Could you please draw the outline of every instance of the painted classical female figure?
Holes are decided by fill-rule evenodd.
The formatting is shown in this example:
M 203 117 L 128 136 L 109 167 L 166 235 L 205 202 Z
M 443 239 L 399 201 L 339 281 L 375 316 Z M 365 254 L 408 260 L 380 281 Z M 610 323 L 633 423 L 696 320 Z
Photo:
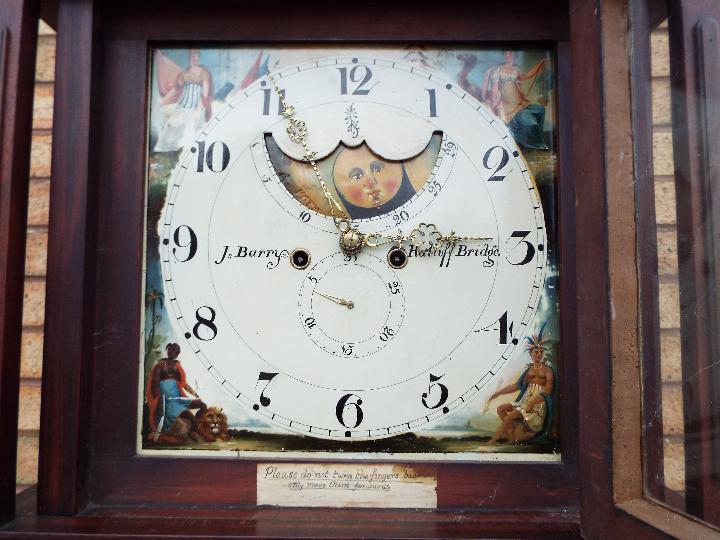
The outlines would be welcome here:
M 214 92 L 212 75 L 206 67 L 200 64 L 200 50 L 195 48 L 189 51 L 189 67 L 181 71 L 171 60 L 159 53 L 156 61 L 159 87 L 161 97 L 161 128 L 157 142 L 154 148 L 154 152 L 169 152 L 178 150 L 191 143 L 204 124 L 212 117 L 212 103 Z
M 543 134 L 545 117 L 545 107 L 540 104 L 530 103 L 527 97 L 527 93 L 523 91 L 522 82 L 528 80 L 534 80 L 544 68 L 546 60 L 542 59 L 531 69 L 527 72 L 523 72 L 514 62 L 514 52 L 510 50 L 504 50 L 504 63 L 494 66 L 487 70 L 483 78 L 484 100 L 489 103 L 493 112 L 505 121 L 516 140 L 518 144 L 527 148 L 540 149 L 547 149 Z
M 497 391 L 488 399 L 488 403 L 497 397 L 507 394 L 518 392 L 514 402 L 502 404 L 497 409 L 501 424 L 486 445 L 492 445 L 502 438 L 514 443 L 530 439 L 546 433 L 550 425 L 552 410 L 552 400 L 554 384 L 554 370 L 542 361 L 545 353 L 543 327 L 540 331 L 536 336 L 526 337 L 528 351 L 532 360 L 515 383 L 507 386 Z
M 528 97 L 535 83 L 537 77 L 541 75 L 545 67 L 546 59 L 542 59 L 526 73 L 514 63 L 515 53 L 511 50 L 505 50 L 503 54 L 504 62 L 493 66 L 485 71 L 482 84 L 479 88 L 469 80 L 469 74 L 477 63 L 477 56 L 469 54 L 459 55 L 458 59 L 463 62 L 463 68 L 458 78 L 461 86 L 475 97 L 488 105 L 491 110 L 507 124 L 517 143 L 525 148 L 545 150 L 548 148 L 544 138 L 545 104 L 531 103 Z M 529 83 L 528 88 L 524 89 L 524 83 Z

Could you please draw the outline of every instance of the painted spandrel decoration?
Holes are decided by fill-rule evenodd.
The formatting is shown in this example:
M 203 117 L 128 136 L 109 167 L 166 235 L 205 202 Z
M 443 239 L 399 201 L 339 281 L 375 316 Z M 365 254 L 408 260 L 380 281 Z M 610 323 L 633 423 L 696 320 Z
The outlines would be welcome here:
M 386 48 L 188 48 L 154 49 L 150 104 L 147 204 L 146 284 L 143 341 L 141 345 L 139 449 L 152 453 L 171 451 L 190 457 L 217 451 L 245 455 L 333 452 L 354 453 L 471 459 L 493 453 L 556 455 L 560 450 L 558 259 L 555 224 L 556 140 L 553 54 L 545 50 Z M 388 268 L 384 248 L 353 255 L 320 253 L 311 239 L 263 232 L 263 242 L 256 245 L 233 228 L 263 220 L 280 232 L 284 218 L 309 227 L 306 234 L 325 238 L 333 231 L 330 206 L 310 163 L 286 136 L 281 105 L 266 77 L 295 65 L 320 87 L 335 73 L 341 98 L 302 108 L 306 99 L 287 75 L 287 100 L 307 123 L 310 145 L 331 195 L 353 222 L 390 233 L 434 219 L 444 233 L 473 234 L 484 226 L 491 241 L 433 245 L 406 245 L 407 269 Z M 453 192 L 459 174 L 473 175 L 471 149 L 452 128 L 439 129 L 450 113 L 443 91 L 476 104 L 485 125 L 501 120 L 496 137 L 509 132 L 519 151 L 511 152 L 495 142 L 476 160 L 485 180 L 501 181 L 516 173 L 537 197 L 525 222 L 502 228 L 502 211 L 515 201 Z M 463 298 L 463 282 L 476 280 L 478 304 L 495 313 L 475 316 L 475 321 L 451 347 L 406 376 L 392 365 L 369 372 L 376 358 L 396 357 L 398 366 L 413 365 L 424 349 L 401 353 L 403 341 L 458 323 L 445 311 Z M 371 424 L 373 377 L 398 370 L 392 383 L 377 381 L 401 396 L 406 379 L 424 380 L 412 405 L 426 412 L 409 414 L 407 423 Z M 322 429 L 310 422 L 271 413 L 286 389 L 297 402 L 324 402 L 323 390 L 338 388 L 346 360 L 358 373 L 360 391 L 337 391 Z M 371 93 L 378 100 L 385 88 L 405 84 L 406 69 L 449 81 L 441 86 L 420 83 L 413 103 L 425 111 L 419 120 L 386 97 L 386 105 L 374 109 L 362 99 Z M 527 277 L 530 311 L 502 310 L 487 290 L 504 286 L 498 268 L 523 269 L 537 266 Z M 273 313 L 274 299 L 243 287 L 243 280 L 263 282 L 269 272 L 289 277 L 278 281 L 276 297 L 290 279 L 302 279 L 292 290 L 292 322 L 284 323 L 287 309 Z M 262 129 L 241 144 L 231 144 L 222 121 L 254 98 Z M 213 293 L 241 305 L 210 305 L 201 288 L 177 290 L 194 279 L 182 262 L 202 261 Z M 389 287 L 384 293 L 358 292 L 353 310 L 337 304 L 346 282 L 372 275 Z M 250 356 L 273 357 L 269 350 L 286 359 L 258 364 L 251 377 L 235 366 Z M 472 365 L 491 362 L 474 387 L 458 391 L 454 381 L 472 377 Z M 199 176 L 215 194 L 204 203 L 204 191 L 192 192 L 184 168 Z M 239 337 L 238 347 L 211 348 L 227 327 Z M 323 355 L 334 360 L 322 374 L 312 373 L 305 360 Z M 415 313 L 416 299 L 454 296 L 456 300 L 435 300 L 435 310 Z M 361 318 L 366 306 L 382 306 L 378 329 Z M 412 282 L 426 283 L 428 268 L 440 269 L 438 284 L 414 291 Z M 297 247 L 311 248 L 303 271 L 291 264 Z M 190 198 L 197 207 L 213 208 L 200 231 Z M 306 394 L 292 389 L 290 382 L 309 380 L 318 390 Z M 442 196 L 456 198 L 455 208 L 441 211 Z M 453 355 L 466 372 L 449 373 Z M 258 337 L 271 327 L 277 332 L 266 339 Z M 539 241 L 530 229 L 544 229 Z

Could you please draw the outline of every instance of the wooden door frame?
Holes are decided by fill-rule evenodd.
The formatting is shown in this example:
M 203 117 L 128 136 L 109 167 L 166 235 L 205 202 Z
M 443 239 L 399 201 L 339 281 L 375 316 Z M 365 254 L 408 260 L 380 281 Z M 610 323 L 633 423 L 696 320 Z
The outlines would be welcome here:
M 4 0 L 0 4 L 0 299 L 0 406 L 0 526 L 14 517 L 15 500 L 17 429 L 25 251 L 33 94 L 39 2 L 34 0 Z
M 193 34 L 199 41 L 292 42 L 320 39 L 328 43 L 347 42 L 499 42 L 513 34 L 515 43 L 557 43 L 559 67 L 571 73 L 573 52 L 567 42 L 567 7 L 558 4 L 544 13 L 546 24 L 538 24 L 533 16 L 519 17 L 508 5 L 483 15 L 467 3 L 453 3 L 453 10 L 409 12 L 401 6 L 387 8 L 385 25 L 339 24 L 352 16 L 361 22 L 375 19 L 374 7 L 359 6 L 350 14 L 329 10 L 320 18 L 309 15 L 304 9 L 290 3 L 282 20 L 265 8 L 245 12 L 227 3 L 200 10 L 183 3 L 168 13 L 163 2 L 145 2 L 141 18 L 133 8 L 138 3 L 118 2 L 108 7 L 89 0 L 61 0 L 58 17 L 57 72 L 55 103 L 53 165 L 48 271 L 38 505 L 40 513 L 73 516 L 90 505 L 96 509 L 130 505 L 140 515 L 159 499 L 171 504 L 204 504 L 211 508 L 229 504 L 253 506 L 255 474 L 253 460 L 228 465 L 225 459 L 204 459 L 195 472 L 186 460 L 135 456 L 136 424 L 126 399 L 137 396 L 137 350 L 139 328 L 143 226 L 144 188 L 128 179 L 144 178 L 146 143 L 127 133 L 144 133 L 149 44 L 187 39 L 187 20 L 193 20 Z M 563 462 L 550 464 L 438 463 L 438 524 L 450 519 L 456 508 L 465 508 L 467 532 L 506 522 L 501 513 L 526 507 L 526 514 L 550 530 L 565 530 L 577 523 L 577 373 L 570 362 L 563 371 Z M 559 209 L 562 231 L 571 241 L 561 240 L 563 310 L 574 311 L 573 211 L 575 198 L 570 147 L 571 114 L 562 114 L 559 149 L 562 158 Z M 573 317 L 564 317 L 562 332 L 566 358 L 574 357 Z M 378 512 L 384 521 L 391 513 L 395 521 L 413 531 L 413 511 Z M 324 511 L 325 526 L 334 521 L 339 528 L 346 511 Z M 567 98 L 573 78 L 564 72 L 558 91 Z M 150 478 L 183 478 L 187 488 L 179 490 L 167 483 Z M 89 426 L 80 420 L 91 413 Z M 556 515 L 552 526 L 545 516 Z M 343 27 L 342 37 L 332 34 Z M 503 488 L 488 498 L 496 486 Z M 569 113 L 564 99 L 560 106 Z
M 643 31 L 642 24 L 650 18 L 648 12 L 628 14 L 629 4 L 634 0 L 599 0 L 598 6 L 602 15 L 597 26 L 603 37 L 603 56 L 597 67 L 603 90 L 603 160 L 595 165 L 605 170 L 597 179 L 605 183 L 604 209 L 606 228 L 607 283 L 603 293 L 605 309 L 602 340 L 596 336 L 587 342 L 589 352 L 601 347 L 602 355 L 580 359 L 581 385 L 581 450 L 582 533 L 589 538 L 720 538 L 717 531 L 652 499 L 659 494 L 659 484 L 654 479 L 646 484 L 644 467 L 648 459 L 658 461 L 658 452 L 645 452 L 643 446 L 647 436 L 658 438 L 656 430 L 645 431 L 646 419 L 658 420 L 652 411 L 643 412 L 643 407 L 656 407 L 660 403 L 658 379 L 654 366 L 643 365 L 644 353 L 652 353 L 655 347 L 642 348 L 642 344 L 653 336 L 641 335 L 640 320 L 653 310 L 652 286 L 640 272 L 653 248 L 640 244 L 649 237 L 638 227 L 649 225 L 647 214 L 636 221 L 638 208 L 646 211 L 647 185 L 636 190 L 635 182 L 645 182 L 649 176 L 641 169 L 648 166 L 648 151 L 643 113 L 647 94 L 631 97 L 633 62 L 644 59 L 631 40 L 632 31 Z M 593 405 L 609 400 L 613 421 L 602 422 L 603 411 L 586 418 Z M 639 129 L 637 142 L 627 135 Z M 593 313 L 588 305 L 587 317 Z
M 570 38 L 561 56 L 572 74 L 567 91 L 572 96 L 571 147 L 561 149 L 572 155 L 565 172 L 580 180 L 560 196 L 573 202 L 574 212 L 566 215 L 576 234 L 566 233 L 563 260 L 574 264 L 573 279 L 562 292 L 576 298 L 577 404 L 578 453 L 564 466 L 577 467 L 580 513 L 536 509 L 523 511 L 524 526 L 516 513 L 481 507 L 401 514 L 379 510 L 323 512 L 293 509 L 215 507 L 202 510 L 204 533 L 292 536 L 301 533 L 331 536 L 366 534 L 420 537 L 534 533 L 566 537 L 578 535 L 578 526 L 588 538 L 661 537 L 665 534 L 708 534 L 708 529 L 645 499 L 642 477 L 640 372 L 637 368 L 637 305 L 629 301 L 637 284 L 634 217 L 633 174 L 613 152 L 620 150 L 632 156 L 631 127 L 629 84 L 618 83 L 617 75 L 628 77 L 626 0 L 569 0 Z M 93 408 L 88 374 L 94 343 L 91 332 L 104 315 L 96 310 L 96 268 L 109 266 L 120 253 L 98 262 L 97 209 L 92 202 L 108 205 L 113 192 L 92 186 L 96 164 L 90 151 L 98 125 L 94 124 L 93 78 L 105 53 L 96 35 L 98 12 L 92 0 L 62 0 L 59 19 L 58 70 L 63 76 L 56 87 L 62 106 L 56 101 L 56 133 L 71 136 L 53 150 L 53 213 L 49 253 L 48 314 L 50 336 L 46 338 L 41 475 L 38 498 L 39 514 L 33 512 L 34 493 L 23 496 L 23 512 L 13 526 L 0 532 L 0 537 L 41 536 L 51 529 L 63 538 L 73 538 L 78 530 L 120 538 L 140 529 L 191 537 L 193 525 L 185 510 L 152 505 L 126 507 L 93 505 L 92 486 L 87 485 L 97 471 L 85 468 L 86 447 L 98 444 L 77 421 L 66 417 Z M 508 30 L 490 19 L 488 26 L 495 24 L 496 39 L 501 41 Z M 60 331 L 70 315 L 74 330 L 68 335 Z M 69 406 L 69 413 L 53 419 L 59 409 Z M 309 34 L 323 30 L 310 24 Z M 617 311 L 621 297 L 628 305 Z

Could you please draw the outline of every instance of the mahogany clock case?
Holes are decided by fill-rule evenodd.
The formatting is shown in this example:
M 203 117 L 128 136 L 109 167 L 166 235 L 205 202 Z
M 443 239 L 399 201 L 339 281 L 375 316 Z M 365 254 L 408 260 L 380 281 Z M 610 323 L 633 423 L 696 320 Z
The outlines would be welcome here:
M 484 524 L 500 523 L 502 512 L 522 512 L 533 531 L 573 531 L 579 522 L 577 318 L 575 257 L 576 235 L 574 167 L 589 156 L 602 155 L 600 130 L 578 126 L 579 119 L 600 115 L 596 69 L 581 64 L 584 55 L 592 66 L 599 44 L 596 28 L 585 37 L 583 55 L 572 50 L 581 46 L 570 40 L 571 6 L 565 2 L 479 5 L 459 2 L 427 7 L 410 3 L 339 5 L 284 3 L 99 2 L 59 1 L 52 188 L 38 505 L 40 514 L 74 515 L 83 509 L 100 514 L 121 506 L 125 515 L 177 514 L 192 506 L 194 515 L 245 515 L 255 507 L 256 460 L 143 457 L 136 456 L 139 336 L 143 281 L 147 98 L 151 46 L 162 44 L 265 43 L 269 44 L 336 43 L 405 43 L 539 46 L 555 50 L 558 82 L 558 185 L 556 207 L 558 216 L 562 351 L 561 413 L 562 455 L 561 463 L 436 463 L 438 511 L 427 516 L 422 535 L 454 535 L 450 517 L 456 509 L 482 509 Z M 370 521 L 392 519 L 405 524 L 413 511 L 369 511 Z M 572 152 L 573 133 L 586 128 L 582 158 Z M 335 510 L 322 513 L 330 522 L 339 523 L 353 511 Z M 269 520 L 294 511 L 265 509 L 261 513 Z M 377 523 L 355 530 L 378 535 Z M 587 229 L 602 228 L 602 224 L 585 223 Z M 597 265 L 605 264 L 599 251 Z

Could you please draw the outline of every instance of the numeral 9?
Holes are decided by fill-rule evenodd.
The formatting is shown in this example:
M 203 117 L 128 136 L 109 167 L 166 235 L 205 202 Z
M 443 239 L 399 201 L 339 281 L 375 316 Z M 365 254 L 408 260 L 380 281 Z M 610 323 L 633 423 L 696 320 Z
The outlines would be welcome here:
M 173 234 L 173 240 L 178 248 L 188 248 L 188 253 L 186 258 L 180 258 L 178 255 L 178 249 L 173 246 L 172 253 L 179 262 L 186 262 L 192 259 L 195 255 L 197 251 L 197 237 L 192 228 L 186 225 L 181 225 L 176 228 Z M 181 229 L 185 228 L 188 231 L 189 239 L 188 243 L 182 243 L 181 236 Z

